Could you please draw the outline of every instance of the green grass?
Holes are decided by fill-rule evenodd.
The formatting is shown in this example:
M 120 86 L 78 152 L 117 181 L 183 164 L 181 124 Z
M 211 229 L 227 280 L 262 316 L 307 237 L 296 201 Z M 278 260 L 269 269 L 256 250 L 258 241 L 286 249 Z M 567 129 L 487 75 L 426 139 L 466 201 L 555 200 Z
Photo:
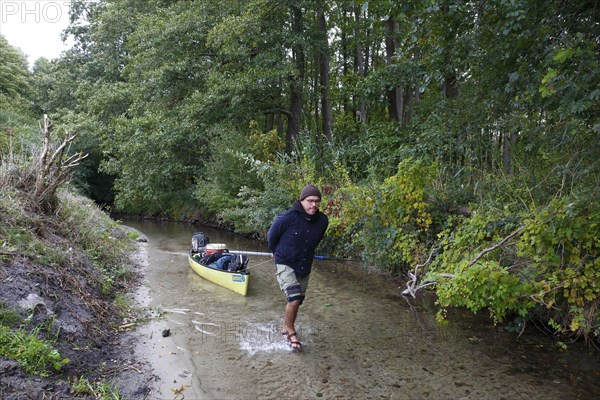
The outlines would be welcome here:
M 1 302 L 0 305 L 0 325 L 6 325 L 6 326 L 19 323 L 21 319 L 18 313 L 5 307 Z
M 0 325 L 0 355 L 18 362 L 24 369 L 28 373 L 44 377 L 49 376 L 52 371 L 59 372 L 62 366 L 71 360 L 62 358 L 57 350 L 53 348 L 52 344 L 38 338 L 39 334 L 39 327 L 30 332 L 26 332 L 23 328 L 15 329 L 5 325 Z
M 78 245 L 81 249 L 87 253 L 90 260 L 102 273 L 104 279 L 101 290 L 104 294 L 113 293 L 120 283 L 125 281 L 129 278 L 131 270 L 128 257 L 129 253 L 134 248 L 132 237 L 137 235 L 128 231 L 123 231 L 118 222 L 113 220 L 90 200 L 64 190 L 59 193 L 61 204 L 58 214 L 60 221 L 63 235 Z
M 100 400 L 121 400 L 122 398 L 116 389 L 115 389 L 105 382 L 91 382 L 86 378 L 82 376 L 75 381 L 71 382 L 71 391 L 73 394 L 85 396 L 91 396 L 95 399 Z

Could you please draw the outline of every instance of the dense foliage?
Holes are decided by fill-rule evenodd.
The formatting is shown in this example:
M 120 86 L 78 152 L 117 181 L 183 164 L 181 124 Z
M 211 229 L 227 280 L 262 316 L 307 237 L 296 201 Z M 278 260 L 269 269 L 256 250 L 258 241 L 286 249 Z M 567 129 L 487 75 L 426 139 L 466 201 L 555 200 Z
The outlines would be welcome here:
M 245 1 L 173 1 L 148 4 L 132 0 L 113 0 L 98 2 L 75 1 L 69 34 L 75 39 L 75 47 L 57 61 L 35 65 L 35 106 L 51 113 L 59 124 L 82 133 L 80 144 L 90 155 L 86 169 L 76 181 L 83 191 L 121 212 L 188 218 L 211 218 L 240 232 L 263 237 L 274 215 L 291 204 L 301 187 L 310 181 L 324 187 L 324 209 L 333 220 L 325 246 L 336 255 L 360 255 L 366 263 L 400 275 L 423 263 L 418 275 L 437 291 L 441 308 L 462 305 L 474 311 L 486 309 L 496 322 L 540 320 L 556 332 L 596 337 L 600 334 L 600 280 L 598 262 L 600 94 L 600 10 L 594 1 L 495 0 L 482 2 L 443 0 L 376 1 L 356 0 Z

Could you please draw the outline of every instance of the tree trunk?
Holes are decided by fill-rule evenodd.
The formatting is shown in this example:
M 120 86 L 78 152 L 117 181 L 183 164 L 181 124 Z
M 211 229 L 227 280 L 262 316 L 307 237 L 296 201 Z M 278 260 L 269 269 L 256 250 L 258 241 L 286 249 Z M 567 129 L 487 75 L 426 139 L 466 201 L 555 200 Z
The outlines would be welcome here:
M 330 142 L 332 138 L 333 115 L 330 102 L 329 91 L 329 47 L 327 35 L 327 26 L 324 12 L 321 5 L 318 12 L 318 29 L 321 36 L 322 45 L 319 54 L 320 78 L 320 87 L 321 103 L 322 121 L 323 133 L 327 141 Z
M 414 115 L 414 106 L 416 99 L 415 94 L 415 90 L 409 90 L 405 97 L 406 97 L 405 103 L 406 105 L 403 117 L 403 126 L 408 125 L 411 121 Z
M 320 96 L 319 95 L 319 77 L 320 69 L 315 66 L 319 66 L 319 55 L 317 51 L 314 55 L 314 63 L 315 67 L 313 69 L 313 80 L 312 85 L 313 91 L 312 95 L 314 111 L 314 127 L 311 129 L 314 133 L 315 140 L 318 141 L 321 127 L 319 116 L 320 112 L 319 103 Z
M 296 71 L 289 76 L 290 94 L 290 113 L 288 117 L 288 124 L 286 134 L 286 145 L 289 151 L 300 134 L 302 110 L 303 104 L 302 90 L 305 74 L 305 56 L 303 44 L 297 40 L 292 46 L 292 54 L 296 67 Z M 297 5 L 291 6 L 292 12 L 292 29 L 295 34 L 299 36 L 303 36 L 303 16 L 302 11 Z
M 514 171 L 513 165 L 511 159 L 511 155 L 514 148 L 516 144 L 517 137 L 516 133 L 512 132 L 505 132 L 503 136 L 503 144 L 502 148 L 503 162 L 503 167 L 505 175 L 512 175 Z
M 341 43 L 342 69 L 342 76 L 347 77 L 349 72 L 348 63 L 348 46 L 347 33 L 345 27 L 341 27 L 341 38 L 340 36 Z M 342 108 L 345 114 L 349 114 L 350 110 L 348 98 L 345 94 L 342 99 Z M 343 6 L 343 15 L 344 19 L 348 19 L 348 11 L 346 7 L 347 6 Z
M 274 126 L 274 121 L 275 113 L 270 112 L 265 115 L 265 132 L 268 132 L 272 130 Z
M 282 113 L 278 113 L 277 116 L 277 131 L 280 136 L 283 135 L 284 129 L 284 118 L 282 118 Z
M 400 106 L 402 102 L 402 98 L 401 94 L 402 90 L 399 86 L 393 85 L 387 89 L 388 107 L 388 112 L 390 120 L 397 121 L 401 121 L 402 114 L 400 110 Z M 386 33 L 385 43 L 386 45 L 386 63 L 388 66 L 393 64 L 393 59 L 397 46 L 397 41 L 395 38 L 397 27 L 397 25 L 391 16 L 387 20 L 385 27 Z
M 404 92 L 404 102 L 403 106 L 402 123 L 404 127 L 410 124 L 414 116 L 414 109 L 416 104 L 420 101 L 420 97 L 419 86 L 413 84 L 408 87 Z M 415 47 L 413 51 L 413 59 L 420 59 L 420 52 L 418 47 Z
M 451 99 L 458 98 L 460 94 L 460 83 L 457 76 L 456 70 L 453 66 L 451 54 L 453 49 L 455 39 L 451 23 L 449 20 L 445 29 L 443 42 L 444 42 L 443 58 L 444 66 L 444 73 L 443 94 L 444 98 Z M 444 3 L 440 7 L 444 19 L 448 19 L 448 12 L 449 8 L 448 4 Z
M 354 5 L 355 27 L 355 40 L 356 44 L 355 49 L 355 55 L 358 75 L 362 80 L 365 76 L 365 66 L 363 57 L 364 57 L 361 40 L 362 37 L 361 32 L 361 11 L 359 5 Z M 363 95 L 359 95 L 358 104 L 359 104 L 358 108 L 359 112 L 358 120 L 362 123 L 366 123 L 366 109 Z
M 456 71 L 452 71 L 447 73 L 444 79 L 444 98 L 451 99 L 458 98 L 460 94 L 460 84 L 456 76 Z

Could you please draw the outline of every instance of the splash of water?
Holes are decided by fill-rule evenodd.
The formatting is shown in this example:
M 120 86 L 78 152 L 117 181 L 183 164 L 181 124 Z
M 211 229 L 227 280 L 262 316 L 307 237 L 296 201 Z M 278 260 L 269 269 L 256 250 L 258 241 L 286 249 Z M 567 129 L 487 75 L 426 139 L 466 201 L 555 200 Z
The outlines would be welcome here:
M 282 335 L 280 331 L 279 323 L 275 322 L 266 322 L 258 323 L 248 322 L 245 328 L 238 336 L 240 349 L 246 351 L 250 356 L 261 352 L 270 353 L 284 351 L 291 351 L 286 335 Z M 312 327 L 308 326 L 299 325 L 297 327 L 298 336 L 302 337 L 302 343 L 305 344 L 312 342 L 311 336 L 313 332 Z

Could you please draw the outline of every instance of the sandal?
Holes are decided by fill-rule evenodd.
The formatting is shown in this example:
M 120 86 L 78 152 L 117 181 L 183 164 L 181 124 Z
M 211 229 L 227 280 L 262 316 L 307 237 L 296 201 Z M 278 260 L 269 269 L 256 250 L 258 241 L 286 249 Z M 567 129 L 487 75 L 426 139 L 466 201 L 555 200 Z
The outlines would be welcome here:
M 293 350 L 300 351 L 302 350 L 302 343 L 297 340 L 298 338 L 296 332 L 290 332 L 292 333 L 288 333 L 287 336 L 289 343 L 290 346 Z M 296 340 L 292 340 L 292 336 L 296 338 Z

